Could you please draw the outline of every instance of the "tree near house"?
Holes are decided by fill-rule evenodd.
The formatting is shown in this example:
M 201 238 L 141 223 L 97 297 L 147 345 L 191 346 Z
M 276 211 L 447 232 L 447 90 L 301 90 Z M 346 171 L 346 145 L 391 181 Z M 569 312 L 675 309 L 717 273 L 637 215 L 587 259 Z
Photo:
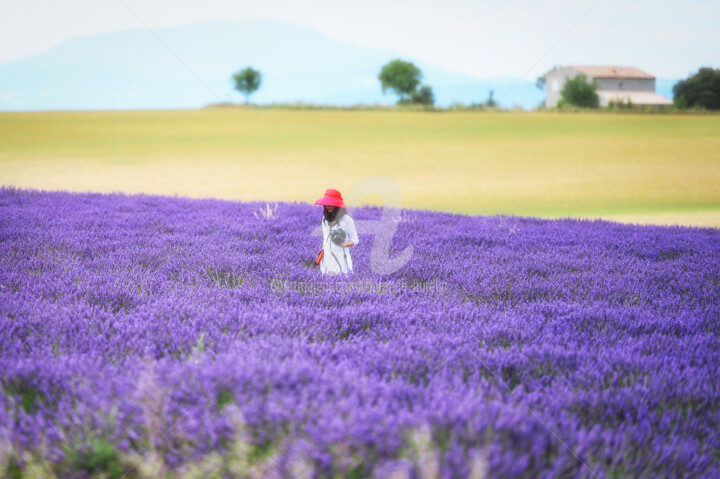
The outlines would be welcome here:
M 572 79 L 567 79 L 561 91 L 561 99 L 557 106 L 561 107 L 565 105 L 573 106 L 583 108 L 599 108 L 599 99 L 594 82 L 590 83 L 585 75 L 578 75 Z
M 677 107 L 682 108 L 691 108 L 695 107 L 710 110 L 720 110 L 720 69 L 715 69 L 708 67 L 701 67 L 698 72 L 684 80 L 682 80 L 673 87 L 674 102 Z
M 249 98 L 252 93 L 259 89 L 262 81 L 262 74 L 251 67 L 247 67 L 235 73 L 232 78 L 233 78 L 235 85 L 235 89 L 245 95 L 246 100 L 246 104 L 249 103 Z
M 420 69 L 412 63 L 397 59 L 383 66 L 378 76 L 381 83 L 383 94 L 389 89 L 395 92 L 400 97 L 398 104 L 410 103 L 413 95 L 420 84 L 422 77 L 422 73 Z

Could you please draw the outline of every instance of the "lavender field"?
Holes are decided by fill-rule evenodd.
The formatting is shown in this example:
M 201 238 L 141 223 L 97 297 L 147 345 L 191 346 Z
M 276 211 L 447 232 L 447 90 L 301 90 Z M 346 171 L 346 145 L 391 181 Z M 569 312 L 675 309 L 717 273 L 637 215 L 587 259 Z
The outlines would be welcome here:
M 352 250 L 355 275 L 323 278 L 311 262 L 322 240 L 309 234 L 321 222 L 321 207 L 302 203 L 279 203 L 273 220 L 258 213 L 266 204 L 139 195 L 45 192 L 4 187 L 0 191 L 0 477 L 315 477 L 319 478 L 522 477 L 720 477 L 720 229 L 620 225 L 612 222 L 476 216 L 412 210 L 403 210 L 393 242 L 393 256 L 412 244 L 412 261 L 391 276 L 377 276 L 369 269 L 373 235 L 363 235 Z M 351 209 L 355 220 L 379 218 L 379 207 Z

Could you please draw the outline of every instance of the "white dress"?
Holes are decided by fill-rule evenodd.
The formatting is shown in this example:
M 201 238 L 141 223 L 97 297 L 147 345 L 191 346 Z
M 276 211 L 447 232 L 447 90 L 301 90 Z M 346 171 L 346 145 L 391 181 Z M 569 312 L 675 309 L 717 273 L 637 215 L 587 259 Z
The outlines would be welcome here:
M 325 219 L 322 220 L 323 242 L 323 249 L 324 253 L 320 265 L 321 274 L 332 274 L 352 272 L 352 261 L 350 253 L 350 247 L 344 247 L 334 244 L 330 239 L 331 230 L 335 230 L 341 228 L 346 232 L 346 241 L 352 240 L 356 246 L 359 242 L 359 240 L 354 222 L 348 214 L 344 214 L 340 219 L 337 225 L 333 225 L 331 228 Z

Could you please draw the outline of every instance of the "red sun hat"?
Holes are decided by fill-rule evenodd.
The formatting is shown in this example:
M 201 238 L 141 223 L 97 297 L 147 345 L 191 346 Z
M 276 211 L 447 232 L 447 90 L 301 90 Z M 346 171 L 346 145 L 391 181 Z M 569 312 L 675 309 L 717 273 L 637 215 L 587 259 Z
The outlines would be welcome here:
M 342 199 L 341 194 L 338 190 L 334 189 L 327 189 L 323 197 L 315 201 L 315 204 L 320 205 L 327 205 L 339 207 L 347 209 L 347 208 Z

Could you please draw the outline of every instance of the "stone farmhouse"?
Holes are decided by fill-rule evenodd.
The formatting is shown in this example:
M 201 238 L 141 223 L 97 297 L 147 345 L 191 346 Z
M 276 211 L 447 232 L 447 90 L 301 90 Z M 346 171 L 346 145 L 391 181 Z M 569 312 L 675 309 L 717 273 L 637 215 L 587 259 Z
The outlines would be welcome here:
M 655 77 L 634 67 L 608 66 L 582 66 L 572 65 L 567 67 L 554 69 L 545 75 L 546 87 L 546 95 L 545 106 L 549 108 L 556 106 L 561 98 L 561 91 L 566 80 L 574 78 L 578 75 L 582 74 L 586 76 L 589 82 L 594 81 L 599 99 L 600 106 L 607 106 L 610 101 L 632 102 L 632 104 L 640 106 L 659 106 L 672 105 L 673 101 L 660 95 L 655 92 Z

